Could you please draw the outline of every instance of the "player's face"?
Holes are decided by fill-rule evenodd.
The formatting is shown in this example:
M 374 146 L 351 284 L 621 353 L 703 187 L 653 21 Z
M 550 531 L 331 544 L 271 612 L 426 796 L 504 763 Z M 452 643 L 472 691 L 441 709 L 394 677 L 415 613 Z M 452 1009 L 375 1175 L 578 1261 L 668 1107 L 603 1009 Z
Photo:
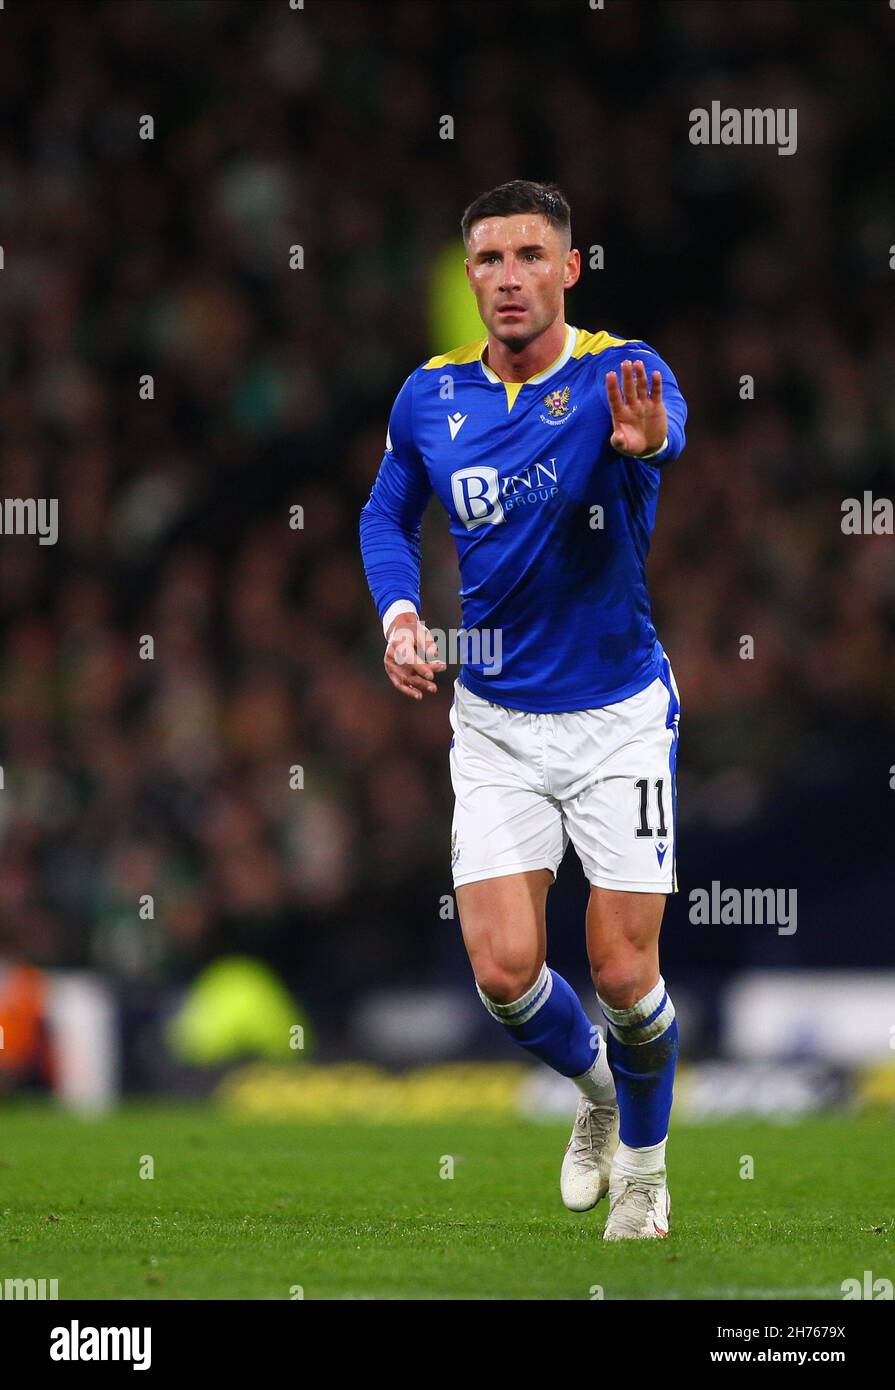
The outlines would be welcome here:
M 580 257 L 577 251 L 567 250 L 563 237 L 540 212 L 488 218 L 475 223 L 470 233 L 466 269 L 482 320 L 491 336 L 507 344 L 523 346 L 550 327 L 563 312 L 563 292 L 577 281 L 580 270 Z

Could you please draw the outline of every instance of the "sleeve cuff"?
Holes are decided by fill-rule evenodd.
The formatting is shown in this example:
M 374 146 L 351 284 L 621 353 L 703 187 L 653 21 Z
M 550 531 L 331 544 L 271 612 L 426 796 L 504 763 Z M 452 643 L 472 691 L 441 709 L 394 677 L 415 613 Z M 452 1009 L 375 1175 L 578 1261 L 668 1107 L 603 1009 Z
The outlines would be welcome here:
M 398 615 L 405 612 L 410 612 L 418 615 L 416 607 L 414 603 L 405 599 L 400 599 L 392 603 L 385 612 L 383 616 L 382 623 L 384 636 L 388 638 L 388 630 L 391 624 Z
M 661 445 L 657 448 L 647 453 L 637 456 L 640 460 L 649 460 L 656 457 L 667 449 L 669 444 L 669 437 L 666 435 Z

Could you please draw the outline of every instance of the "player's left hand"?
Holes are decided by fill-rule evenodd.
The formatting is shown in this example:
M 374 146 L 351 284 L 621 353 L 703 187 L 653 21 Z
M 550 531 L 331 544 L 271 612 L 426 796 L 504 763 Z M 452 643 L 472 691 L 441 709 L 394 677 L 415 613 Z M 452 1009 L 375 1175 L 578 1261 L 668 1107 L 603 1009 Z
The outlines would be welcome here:
M 621 365 L 621 388 L 616 371 L 608 371 L 606 378 L 607 393 L 612 422 L 611 446 L 617 453 L 627 456 L 638 456 L 660 448 L 667 434 L 667 416 L 663 402 L 661 373 L 656 369 L 652 374 L 652 389 L 650 390 L 643 361 L 626 359 Z

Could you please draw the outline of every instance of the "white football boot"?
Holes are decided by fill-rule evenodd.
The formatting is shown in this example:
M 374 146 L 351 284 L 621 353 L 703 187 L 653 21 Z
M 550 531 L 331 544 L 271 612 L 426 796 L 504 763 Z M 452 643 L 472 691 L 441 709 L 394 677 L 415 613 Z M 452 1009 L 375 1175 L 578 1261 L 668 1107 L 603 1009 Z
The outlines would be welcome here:
M 604 1233 L 605 1241 L 666 1237 L 669 1229 L 671 1205 L 669 1191 L 665 1182 L 655 1183 L 612 1172 L 609 1184 L 610 1209 Z
M 619 1141 L 619 1112 L 617 1103 L 598 1105 L 582 1096 L 579 1100 L 574 1126 L 564 1157 L 561 1172 L 561 1192 L 563 1203 L 568 1209 L 581 1212 L 591 1209 L 599 1202 L 609 1189 L 611 1162 Z

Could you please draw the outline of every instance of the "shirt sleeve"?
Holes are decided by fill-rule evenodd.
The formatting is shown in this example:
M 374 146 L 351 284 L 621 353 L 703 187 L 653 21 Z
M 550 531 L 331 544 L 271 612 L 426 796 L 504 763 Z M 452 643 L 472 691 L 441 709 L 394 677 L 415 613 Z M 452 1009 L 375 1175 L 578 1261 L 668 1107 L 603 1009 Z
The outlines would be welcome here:
M 396 397 L 389 419 L 384 456 L 368 500 L 360 514 L 360 546 L 367 582 L 381 620 L 395 604 L 407 604 L 406 609 L 396 608 L 394 612 L 420 610 L 420 537 L 422 518 L 432 492 L 431 483 L 422 457 L 415 445 L 413 435 L 413 398 L 414 374 L 410 374 Z
M 634 340 L 601 356 L 606 357 L 605 365 L 601 362 L 600 389 L 606 397 L 605 375 L 610 370 L 615 370 L 621 379 L 621 361 L 642 359 L 650 383 L 653 371 L 657 370 L 661 373 L 663 401 L 668 419 L 667 440 L 663 448 L 649 455 L 648 463 L 661 468 L 678 458 L 686 445 L 685 425 L 687 417 L 687 407 L 676 378 L 668 365 L 650 345 L 640 340 Z

